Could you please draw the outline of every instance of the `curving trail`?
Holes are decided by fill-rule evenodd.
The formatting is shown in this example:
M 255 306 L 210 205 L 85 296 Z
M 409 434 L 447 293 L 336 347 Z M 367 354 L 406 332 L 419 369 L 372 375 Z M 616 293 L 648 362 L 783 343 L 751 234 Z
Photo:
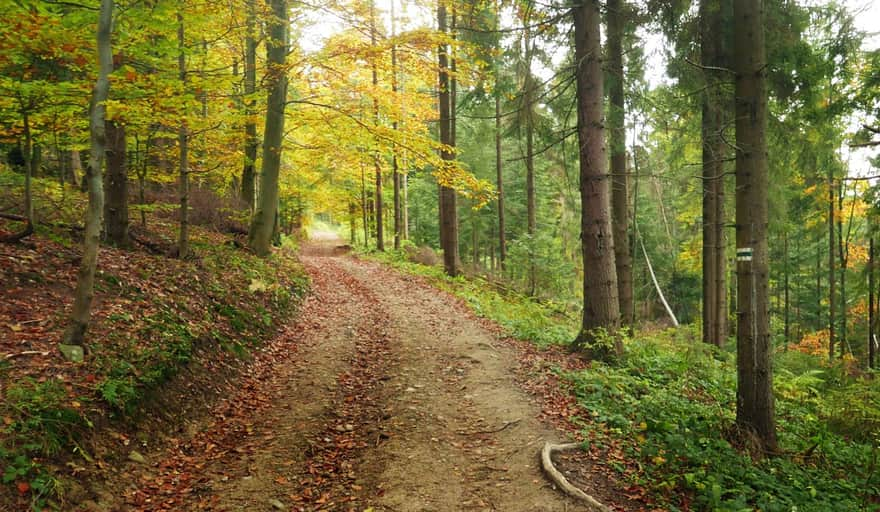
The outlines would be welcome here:
M 456 511 L 571 511 L 587 509 L 551 487 L 541 472 L 538 453 L 546 440 L 557 441 L 561 436 L 539 420 L 541 406 L 514 383 L 513 370 L 519 364 L 513 348 L 485 330 L 462 304 L 418 279 L 340 254 L 331 238 L 305 248 L 302 259 L 313 281 L 313 293 L 304 304 L 299 320 L 285 331 L 271 348 L 283 363 L 261 368 L 261 357 L 255 360 L 256 371 L 241 386 L 242 397 L 232 397 L 219 406 L 214 421 L 190 439 L 178 444 L 125 494 L 126 510 L 197 510 L 252 511 L 293 510 Z

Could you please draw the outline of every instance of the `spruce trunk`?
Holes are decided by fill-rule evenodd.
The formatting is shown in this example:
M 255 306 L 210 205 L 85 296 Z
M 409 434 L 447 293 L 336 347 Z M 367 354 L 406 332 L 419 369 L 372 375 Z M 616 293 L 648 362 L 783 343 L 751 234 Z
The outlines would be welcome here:
M 632 274 L 632 256 L 629 250 L 628 205 L 628 185 L 626 161 L 624 75 L 622 42 L 624 26 L 623 4 L 621 0 L 608 0 L 607 4 L 608 48 L 610 89 L 610 144 L 611 148 L 610 165 L 612 192 L 611 196 L 616 270 L 618 282 L 618 297 L 622 324 L 632 325 L 634 318 Z
M 743 429 L 754 434 L 765 452 L 774 452 L 777 448 L 774 414 L 768 305 L 769 261 L 767 233 L 768 217 L 768 165 L 766 135 L 767 125 L 767 95 L 765 81 L 766 70 L 762 0 L 734 0 L 736 99 L 736 214 L 738 323 L 737 328 L 737 422 Z
M 597 357 L 603 357 L 622 352 L 622 346 L 617 336 L 620 319 L 611 217 L 603 116 L 603 73 L 601 59 L 599 6 L 597 0 L 587 0 L 573 8 L 575 35 L 576 89 L 577 99 L 579 152 L 580 159 L 581 235 L 584 274 L 583 287 L 584 306 L 581 331 L 575 342 L 576 347 L 587 350 Z M 610 339 L 600 334 L 603 329 Z

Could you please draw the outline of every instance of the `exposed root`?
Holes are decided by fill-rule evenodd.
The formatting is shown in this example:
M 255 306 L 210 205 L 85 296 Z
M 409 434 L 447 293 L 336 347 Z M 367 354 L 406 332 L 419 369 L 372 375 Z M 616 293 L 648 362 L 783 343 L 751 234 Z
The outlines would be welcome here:
M 562 473 L 557 470 L 553 464 L 551 456 L 555 452 L 559 452 L 576 449 L 580 447 L 580 443 L 556 444 L 546 442 L 541 452 L 541 461 L 543 469 L 546 475 L 554 484 L 568 495 L 583 502 L 592 510 L 599 512 L 612 512 L 610 508 L 602 504 L 594 498 L 569 482 Z

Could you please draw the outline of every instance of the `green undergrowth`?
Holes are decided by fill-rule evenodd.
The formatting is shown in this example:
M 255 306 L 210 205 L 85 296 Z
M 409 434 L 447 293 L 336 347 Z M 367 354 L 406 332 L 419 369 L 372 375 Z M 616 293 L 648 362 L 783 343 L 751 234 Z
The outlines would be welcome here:
M 880 385 L 869 375 L 847 376 L 842 366 L 826 367 L 820 359 L 798 352 L 778 353 L 774 361 L 776 408 L 781 454 L 761 460 L 753 459 L 735 428 L 736 369 L 733 347 L 723 351 L 700 343 L 697 329 L 684 327 L 665 331 L 638 332 L 625 342 L 626 354 L 611 365 L 593 361 L 590 369 L 574 372 L 556 370 L 582 407 L 581 416 L 573 419 L 596 444 L 616 447 L 627 455 L 624 461 L 608 460 L 634 492 L 642 490 L 665 510 L 804 512 L 880 510 Z M 554 313 L 553 307 L 514 294 L 498 292 L 481 279 L 447 278 L 440 269 L 408 262 L 402 252 L 367 255 L 409 273 L 425 276 L 435 285 L 464 299 L 478 314 L 498 322 L 513 335 L 542 345 L 571 342 L 578 322 Z
M 194 257 L 186 261 L 149 253 L 136 246 L 130 250 L 102 249 L 96 277 L 93 318 L 87 335 L 85 363 L 71 364 L 54 355 L 69 311 L 54 290 L 69 290 L 70 263 L 79 251 L 76 231 L 68 229 L 76 210 L 71 206 L 70 221 L 62 216 L 40 224 L 24 246 L 9 246 L 20 267 L 7 274 L 20 289 L 15 293 L 31 298 L 31 306 L 12 315 L 31 322 L 0 325 L 15 336 L 35 326 L 50 325 L 51 329 L 29 337 L 31 347 L 53 354 L 45 359 L 23 357 L 0 361 L 0 480 L 12 486 L 12 494 L 29 501 L 32 508 L 64 509 L 65 476 L 69 469 L 94 462 L 85 440 L 99 436 L 104 427 L 125 431 L 149 414 L 151 400 L 162 394 L 166 385 L 186 367 L 213 364 L 214 360 L 243 358 L 275 334 L 279 325 L 289 318 L 308 288 L 308 279 L 291 250 L 285 248 L 262 260 L 230 242 L 229 236 L 196 226 L 191 226 L 191 246 Z M 150 218 L 145 236 L 160 244 L 175 238 L 175 225 Z M 54 185 L 37 179 L 36 190 L 54 190 Z M 38 201 L 52 201 L 54 193 L 36 196 Z M 0 171 L 0 184 L 10 178 Z M 63 193 L 76 196 L 79 192 L 68 190 Z

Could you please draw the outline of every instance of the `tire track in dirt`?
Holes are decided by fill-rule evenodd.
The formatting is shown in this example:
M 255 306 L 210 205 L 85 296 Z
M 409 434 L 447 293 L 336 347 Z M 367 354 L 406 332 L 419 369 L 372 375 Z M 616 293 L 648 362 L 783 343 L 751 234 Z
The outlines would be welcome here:
M 553 489 L 541 474 L 537 453 L 545 440 L 558 440 L 558 434 L 540 421 L 541 405 L 517 386 L 513 374 L 518 362 L 515 350 L 481 326 L 463 304 L 414 277 L 403 275 L 380 265 L 336 254 L 331 240 L 303 251 L 302 261 L 312 278 L 312 291 L 295 322 L 266 350 L 274 356 L 263 362 L 258 354 L 255 373 L 243 382 L 240 391 L 217 409 L 214 422 L 188 440 L 182 440 L 125 495 L 126 506 L 98 510 L 325 511 L 363 511 L 370 507 L 378 512 L 463 511 L 553 512 L 585 509 Z
M 383 491 L 375 503 L 375 509 L 393 512 L 416 511 L 484 511 L 537 512 L 585 510 L 583 506 L 563 496 L 546 482 L 541 472 L 537 454 L 545 440 L 557 440 L 559 435 L 538 420 L 541 410 L 535 399 L 519 389 L 512 376 L 519 360 L 513 350 L 479 325 L 465 306 L 416 277 L 403 275 L 378 264 L 350 259 L 338 259 L 339 265 L 378 295 L 382 309 L 388 312 L 400 361 L 399 370 L 388 383 L 388 407 L 394 436 L 387 444 L 367 452 L 363 466 L 372 465 Z

